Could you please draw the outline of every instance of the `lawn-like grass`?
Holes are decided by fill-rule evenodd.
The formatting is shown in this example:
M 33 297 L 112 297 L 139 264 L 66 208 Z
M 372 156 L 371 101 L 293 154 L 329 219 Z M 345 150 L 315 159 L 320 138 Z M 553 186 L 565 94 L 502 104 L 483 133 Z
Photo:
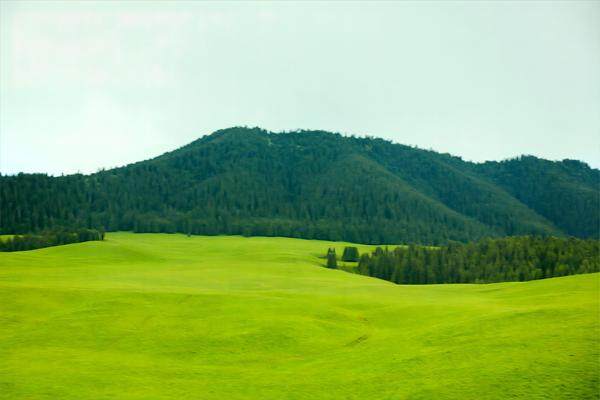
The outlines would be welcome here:
M 482 285 L 399 286 L 384 281 L 321 267 L 321 256 L 332 243 L 282 238 L 190 237 L 179 235 L 108 233 L 106 242 L 89 242 L 17 253 L 0 253 L 0 399 L 481 399 L 598 399 L 599 381 L 599 274 L 592 274 L 529 282 Z M 344 245 L 337 243 L 339 255 Z

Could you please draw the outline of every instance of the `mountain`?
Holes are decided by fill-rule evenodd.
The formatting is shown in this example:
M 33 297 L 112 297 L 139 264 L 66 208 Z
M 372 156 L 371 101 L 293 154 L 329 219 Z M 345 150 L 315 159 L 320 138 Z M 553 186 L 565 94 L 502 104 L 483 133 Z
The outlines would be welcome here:
M 525 234 L 588 237 L 597 237 L 600 223 L 600 171 L 578 161 L 553 162 L 529 156 L 501 162 L 471 163 L 456 157 L 393 143 L 382 139 L 349 137 L 322 131 L 305 131 L 273 133 L 257 128 L 237 127 L 218 131 L 156 158 L 93 174 L 52 177 L 42 174 L 22 174 L 0 177 L 0 233 L 23 233 L 56 226 L 77 226 L 143 232 L 182 232 L 196 234 L 234 234 L 297 237 L 371 243 L 410 243 L 441 244 L 450 240 L 465 241 L 481 238 Z

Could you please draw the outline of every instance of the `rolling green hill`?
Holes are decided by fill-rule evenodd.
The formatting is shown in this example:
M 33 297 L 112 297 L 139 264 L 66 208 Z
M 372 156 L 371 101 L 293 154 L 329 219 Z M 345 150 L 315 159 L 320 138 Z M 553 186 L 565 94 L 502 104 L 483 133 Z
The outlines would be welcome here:
M 247 236 L 282 236 L 370 243 L 402 243 L 443 244 L 450 240 L 469 241 L 481 238 L 530 234 L 597 238 L 600 221 L 600 172 L 584 163 L 570 160 L 555 162 L 528 157 L 501 162 L 474 164 L 452 156 L 396 144 L 381 139 L 349 137 L 321 131 L 302 131 L 276 134 L 256 128 L 229 128 L 203 137 L 181 148 L 153 159 L 93 174 L 52 177 L 40 174 L 0 175 L 0 234 L 25 233 L 58 226 L 100 228 L 110 231 L 175 232 L 202 234 L 241 234 Z
M 158 234 L 110 233 L 105 242 L 88 242 L 24 252 L 0 254 L 0 398 L 5 399 L 394 399 L 598 399 L 599 387 L 599 274 L 589 274 L 527 282 L 480 285 L 401 285 L 322 267 L 324 250 L 335 245 L 341 255 L 343 243 L 277 238 L 208 237 Z

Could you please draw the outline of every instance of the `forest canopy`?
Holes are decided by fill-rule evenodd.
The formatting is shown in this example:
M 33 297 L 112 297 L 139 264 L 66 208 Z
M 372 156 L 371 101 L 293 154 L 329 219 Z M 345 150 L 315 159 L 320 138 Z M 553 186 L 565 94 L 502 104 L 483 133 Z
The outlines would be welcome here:
M 92 229 L 81 228 L 76 230 L 60 229 L 46 230 L 37 234 L 16 235 L 8 238 L 0 239 L 0 251 L 10 252 L 15 251 L 22 251 L 80 242 L 104 240 L 105 232 Z
M 537 237 L 525 236 L 496 239 L 488 239 L 466 244 L 453 242 L 443 247 L 411 246 L 399 246 L 393 249 L 378 247 L 370 254 L 362 254 L 355 272 L 401 284 L 481 283 L 487 283 L 507 281 L 524 281 L 600 271 L 600 240 L 585 240 L 573 238 Z
M 25 234 L 63 226 L 111 231 L 157 232 L 213 235 L 280 236 L 377 244 L 385 243 L 446 244 L 450 241 L 466 242 L 484 238 L 520 235 L 597 237 L 600 218 L 599 171 L 583 163 L 570 160 L 554 162 L 528 156 L 502 162 L 471 163 L 452 156 L 393 143 L 382 139 L 352 137 L 321 131 L 273 133 L 256 128 L 229 128 L 203 137 L 179 149 L 153 159 L 89 175 L 79 174 L 55 177 L 39 174 L 0 175 L 0 234 Z

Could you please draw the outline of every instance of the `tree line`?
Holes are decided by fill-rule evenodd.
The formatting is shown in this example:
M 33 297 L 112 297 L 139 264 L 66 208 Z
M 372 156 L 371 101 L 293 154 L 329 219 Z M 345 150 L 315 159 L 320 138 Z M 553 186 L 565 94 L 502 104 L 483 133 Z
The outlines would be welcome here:
M 37 234 L 16 235 L 5 239 L 0 239 L 0 251 L 8 252 L 17 251 L 22 251 L 80 242 L 93 241 L 99 241 L 104 240 L 105 232 L 94 229 L 90 229 L 82 228 L 81 229 L 71 230 L 64 229 L 46 230 Z
M 503 163 L 473 164 L 452 156 L 395 144 L 381 139 L 351 137 L 320 131 L 275 134 L 258 129 L 233 128 L 217 132 L 157 158 L 89 175 L 78 174 L 54 177 L 41 174 L 20 174 L 0 177 L 0 234 L 24 234 L 62 226 L 93 229 L 213 235 L 280 236 L 374 244 L 389 243 L 446 244 L 451 240 L 466 242 L 488 237 L 520 235 L 576 236 L 597 237 L 600 205 L 599 171 L 581 163 L 552 162 L 530 158 Z M 526 185 L 520 183 L 528 176 Z
M 397 247 L 393 249 L 378 247 L 370 254 L 361 254 L 355 272 L 401 284 L 481 283 L 488 283 L 508 281 L 524 281 L 600 271 L 600 241 L 591 239 L 522 236 L 497 239 L 486 239 L 466 244 L 454 242 L 442 247 L 430 247 L 413 245 Z M 327 256 L 327 267 L 336 269 L 335 250 L 329 249 Z

